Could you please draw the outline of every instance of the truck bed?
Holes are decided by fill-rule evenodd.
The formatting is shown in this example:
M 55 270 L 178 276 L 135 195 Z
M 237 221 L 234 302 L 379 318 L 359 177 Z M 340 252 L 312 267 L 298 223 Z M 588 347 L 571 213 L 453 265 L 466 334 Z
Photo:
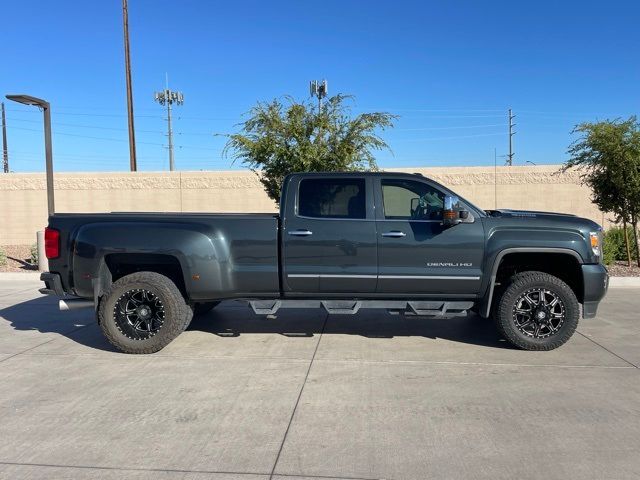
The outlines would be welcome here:
M 100 268 L 95 259 L 104 258 L 106 263 L 127 255 L 135 259 L 143 270 L 146 261 L 155 264 L 163 254 L 179 260 L 184 279 L 184 288 L 193 300 L 210 299 L 206 292 L 217 291 L 223 297 L 240 297 L 250 295 L 269 296 L 279 294 L 278 251 L 278 230 L 279 218 L 277 214 L 261 213 L 252 214 L 214 213 L 117 212 L 113 213 L 71 213 L 55 214 L 49 218 L 49 227 L 60 231 L 60 257 L 49 260 L 50 271 L 60 273 L 64 289 L 81 296 L 92 296 L 94 275 Z

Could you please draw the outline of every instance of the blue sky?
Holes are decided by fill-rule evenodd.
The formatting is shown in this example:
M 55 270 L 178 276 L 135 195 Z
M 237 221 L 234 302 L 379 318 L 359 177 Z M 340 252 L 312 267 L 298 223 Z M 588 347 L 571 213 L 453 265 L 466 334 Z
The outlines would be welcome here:
M 289 94 L 303 100 L 308 94 L 308 80 L 328 78 L 330 91 L 356 95 L 354 111 L 387 111 L 401 116 L 394 129 L 383 134 L 393 151 L 377 154 L 381 167 L 477 165 L 493 165 L 494 146 L 500 156 L 508 153 L 507 110 L 510 106 L 516 115 L 515 164 L 563 162 L 575 123 L 638 114 L 640 102 L 640 2 L 634 1 L 485 1 L 237 1 L 233 2 L 130 0 L 130 30 L 139 170 L 162 170 L 168 168 L 163 108 L 153 101 L 153 92 L 163 88 L 167 71 L 171 87 L 185 93 L 185 105 L 175 109 L 176 168 L 183 170 L 240 168 L 221 156 L 224 139 L 212 134 L 234 132 L 243 115 L 256 102 Z M 120 0 L 89 2 L 59 1 L 4 2 L 1 51 L 0 93 L 26 93 L 48 99 L 52 103 L 56 171 L 123 170 L 129 169 Z M 37 110 L 6 101 L 11 170 L 38 171 L 43 169 L 41 117 Z

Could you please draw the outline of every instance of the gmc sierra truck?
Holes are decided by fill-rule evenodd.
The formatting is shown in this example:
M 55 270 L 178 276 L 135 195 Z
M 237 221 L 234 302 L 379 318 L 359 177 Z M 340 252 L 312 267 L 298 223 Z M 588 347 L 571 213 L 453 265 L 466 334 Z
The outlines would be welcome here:
M 323 308 L 330 314 L 354 314 L 360 309 L 375 308 L 408 315 L 447 318 L 472 314 L 494 319 L 500 334 L 514 346 L 530 350 L 551 350 L 565 343 L 574 333 L 582 310 L 582 318 L 593 318 L 608 287 L 608 273 L 601 261 L 602 227 L 588 219 L 554 213 L 505 210 L 482 210 L 438 183 L 419 174 L 377 173 L 298 173 L 287 176 L 283 183 L 279 214 L 120 213 L 51 215 L 45 234 L 45 247 L 50 269 L 40 277 L 46 283 L 41 293 L 61 296 L 60 309 L 93 307 L 106 338 L 117 348 L 126 353 L 152 353 L 163 348 L 187 328 L 194 314 L 206 312 L 225 299 L 244 299 L 257 315 L 271 315 L 283 308 Z

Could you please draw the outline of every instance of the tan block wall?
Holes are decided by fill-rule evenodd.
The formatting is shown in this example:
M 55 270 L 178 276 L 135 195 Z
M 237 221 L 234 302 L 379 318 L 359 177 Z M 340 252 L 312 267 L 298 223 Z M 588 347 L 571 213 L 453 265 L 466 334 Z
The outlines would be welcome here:
M 441 183 L 479 207 L 486 209 L 505 208 L 568 213 L 591 219 L 606 227 L 609 223 L 606 217 L 591 200 L 591 192 L 589 188 L 581 184 L 580 174 L 575 171 L 560 173 L 560 165 L 543 165 L 539 166 L 489 167 L 459 167 L 395 169 L 397 171 L 420 173 Z
M 161 211 L 176 212 L 276 212 L 276 205 L 268 198 L 254 173 L 247 171 L 212 171 L 206 172 L 113 173 L 59 173 L 54 176 L 56 212 Z M 601 224 L 605 222 L 605 217 L 590 200 L 590 190 L 580 184 L 578 173 L 558 174 L 559 166 L 529 166 L 521 167 L 482 167 L 420 168 L 398 168 L 393 171 L 418 172 L 445 185 L 482 208 L 513 208 L 571 213 L 592 219 Z M 46 194 L 45 175 L 39 174 L 0 174 L 0 245 L 30 244 L 35 242 L 35 232 L 44 228 L 46 221 Z

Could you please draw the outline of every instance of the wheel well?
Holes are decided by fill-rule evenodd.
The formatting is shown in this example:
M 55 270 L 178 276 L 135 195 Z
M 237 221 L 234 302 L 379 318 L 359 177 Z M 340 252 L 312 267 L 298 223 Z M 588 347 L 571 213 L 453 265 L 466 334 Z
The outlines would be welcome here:
M 172 280 L 185 298 L 187 297 L 183 273 L 181 266 L 177 258 L 171 255 L 159 254 L 118 253 L 116 254 L 110 254 L 105 257 L 105 263 L 111 275 L 111 280 L 114 282 L 127 275 L 137 272 L 146 271 L 158 273 L 167 277 Z
M 582 272 L 580 264 L 576 258 L 570 254 L 558 253 L 532 252 L 521 252 L 506 254 L 502 259 L 497 271 L 496 278 L 496 284 L 505 285 L 509 278 L 515 274 L 526 271 L 541 271 L 556 276 L 565 282 L 573 291 L 580 303 L 583 303 L 583 283 Z

